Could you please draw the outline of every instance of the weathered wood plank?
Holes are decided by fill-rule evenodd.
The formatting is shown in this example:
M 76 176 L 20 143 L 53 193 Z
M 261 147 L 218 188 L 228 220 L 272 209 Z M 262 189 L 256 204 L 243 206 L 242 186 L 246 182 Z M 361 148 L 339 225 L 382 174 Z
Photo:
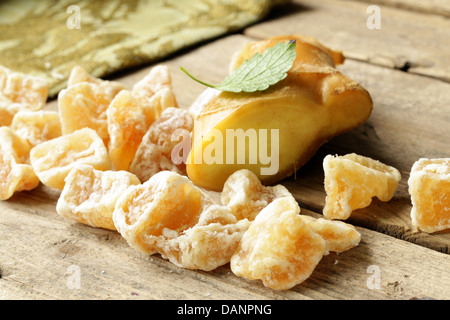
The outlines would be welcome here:
M 59 193 L 41 185 L 36 191 L 17 194 L 7 202 L 0 203 L 0 248 L 0 299 L 193 299 L 197 300 L 218 299 L 234 300 L 247 299 L 259 300 L 270 299 L 410 299 L 416 297 L 432 297 L 436 299 L 450 299 L 450 279 L 441 276 L 450 268 L 450 256 L 362 228 L 358 228 L 363 240 L 359 246 L 338 255 L 332 253 L 324 257 L 310 278 L 303 283 L 287 291 L 274 291 L 264 287 L 259 281 L 251 281 L 235 276 L 227 265 L 210 272 L 193 271 L 179 268 L 158 256 L 144 256 L 129 246 L 117 232 L 94 228 L 68 220 L 57 215 L 54 206 Z M 377 270 L 380 282 L 379 288 L 371 286 L 371 279 L 376 276 L 373 270 Z M 318 216 L 304 208 L 303 214 Z
M 400 9 L 418 11 L 416 12 L 431 14 L 442 15 L 450 18 L 450 2 L 446 0 L 429 0 L 425 1 L 417 0 L 343 0 L 346 1 L 359 1 L 367 3 L 369 5 L 374 4 L 378 5 L 378 4 L 395 7 Z
M 245 35 L 257 38 L 264 38 L 278 34 L 292 34 L 296 33 L 309 35 L 315 37 L 330 47 L 341 50 L 349 58 L 391 68 L 406 69 L 411 73 L 424 75 L 450 81 L 450 64 L 447 52 L 443 48 L 450 48 L 450 20 L 444 17 L 435 15 L 428 15 L 385 6 L 381 6 L 381 29 L 369 29 L 366 24 L 370 14 L 366 12 L 369 4 L 360 2 L 328 0 L 319 1 L 309 0 L 295 0 L 292 4 L 281 8 L 273 13 L 272 18 L 244 30 Z

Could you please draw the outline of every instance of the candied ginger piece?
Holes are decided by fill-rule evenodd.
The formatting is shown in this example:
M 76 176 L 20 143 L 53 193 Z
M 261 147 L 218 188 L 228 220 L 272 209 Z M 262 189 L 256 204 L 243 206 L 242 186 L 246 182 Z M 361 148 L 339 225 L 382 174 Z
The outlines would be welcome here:
M 224 225 L 234 224 L 238 221 L 232 212 L 230 208 L 222 205 L 212 204 L 205 209 L 201 214 L 198 222 L 196 226 L 205 226 L 209 224 L 216 223 Z
M 165 66 L 156 66 L 150 70 L 148 75 L 134 85 L 131 91 L 121 92 L 111 103 L 107 111 L 107 115 L 108 131 L 111 138 L 109 146 L 109 150 L 113 165 L 116 170 L 130 170 L 130 166 L 135 156 L 137 150 L 145 134 L 152 123 L 159 118 L 162 112 L 166 109 L 172 107 L 178 107 L 171 85 L 171 80 L 168 68 Z
M 85 82 L 103 86 L 108 89 L 112 92 L 116 92 L 117 93 L 125 89 L 125 86 L 119 82 L 106 80 L 99 78 L 94 77 L 87 72 L 83 67 L 79 66 L 73 67 L 69 76 L 68 81 L 67 87 L 80 83 Z
M 321 236 L 326 242 L 326 255 L 331 251 L 339 253 L 350 249 L 358 245 L 361 239 L 361 235 L 353 225 L 340 221 L 335 221 L 322 218 L 316 218 L 309 216 L 301 215 L 302 219 L 311 230 Z
M 104 80 L 94 77 L 87 72 L 84 68 L 78 65 L 77 65 L 72 68 L 72 69 L 69 76 L 67 84 L 67 87 L 83 82 L 93 83 L 95 84 L 99 84 Z
M 166 88 L 162 88 L 154 94 L 150 99 L 150 101 L 153 106 L 155 112 L 156 118 L 159 118 L 164 110 L 170 107 L 173 107 L 178 108 L 178 104 L 177 104 L 175 96 L 172 90 L 173 89 Z
M 157 65 L 152 68 L 147 75 L 135 84 L 132 89 L 132 94 L 136 96 L 140 96 L 149 98 L 153 96 L 157 92 L 164 88 L 172 89 L 172 82 L 169 69 L 166 65 Z
M 208 103 L 222 92 L 222 91 L 218 90 L 214 88 L 208 87 L 199 95 L 191 105 L 188 110 L 196 117 L 200 114 L 203 109 Z
M 425 232 L 432 233 L 450 228 L 450 158 L 441 158 L 433 159 L 421 158 L 413 164 L 408 182 L 412 205 L 411 216 L 413 226 Z
M 21 137 L 24 139 L 33 147 L 41 143 L 58 137 L 62 135 L 60 118 L 58 113 L 54 111 L 42 111 L 21 111 L 16 113 L 11 124 L 11 128 Z
M 16 113 L 23 110 L 34 111 L 41 110 L 47 101 L 48 95 L 48 86 L 46 80 L 38 77 L 28 75 L 10 70 L 0 65 L 0 126 L 9 126 L 13 118 Z
M 94 77 L 89 74 L 83 67 L 79 66 L 74 66 L 76 67 L 73 67 L 69 76 L 67 85 L 68 87 L 82 82 L 87 82 L 91 83 L 100 84 L 102 80 Z
M 92 166 L 82 164 L 73 167 L 65 179 L 65 185 L 58 200 L 56 208 L 58 214 L 69 219 L 95 227 L 116 230 L 112 217 L 115 206 L 117 200 L 129 186 L 141 184 L 136 176 L 126 171 L 102 171 L 94 169 Z
M 64 186 L 64 180 L 72 168 L 79 164 L 86 164 L 91 165 L 98 170 L 107 170 L 111 169 L 111 162 L 109 158 L 107 150 L 101 138 L 93 129 L 88 128 L 84 128 L 74 132 L 39 144 L 31 149 L 30 156 L 31 163 L 35 171 L 41 182 L 50 187 L 62 190 Z
M 205 271 L 213 270 L 229 262 L 231 257 L 235 251 L 244 233 L 251 224 L 247 219 L 237 221 L 229 208 L 224 206 L 215 205 L 211 205 L 202 213 L 199 222 L 194 226 L 179 233 L 173 234 L 173 238 L 163 239 L 159 239 L 156 243 L 157 251 L 165 258 L 180 267 L 191 269 L 197 269 Z
M 0 127 L 0 200 L 8 200 L 16 191 L 29 190 L 33 189 L 38 186 L 39 180 L 32 168 L 28 163 L 28 158 L 30 147 L 27 142 L 14 133 L 14 132 L 11 128 L 4 126 L 6 127 Z
M 108 147 L 113 166 L 117 170 L 128 170 L 142 139 L 151 123 L 157 118 L 152 103 L 147 99 L 140 97 L 133 96 L 130 91 L 123 90 L 113 100 L 107 110 L 107 120 L 109 136 L 111 140 Z
M 276 199 L 284 197 L 292 197 L 291 193 L 282 185 L 268 186 L 264 186 L 256 175 L 251 171 L 246 169 L 242 169 L 235 172 L 226 180 L 221 195 L 221 203 L 231 208 L 233 213 L 238 220 L 246 218 L 251 221 L 254 220 L 258 213 L 270 203 Z
M 87 127 L 95 130 L 103 140 L 106 146 L 108 145 L 109 137 L 106 111 L 111 102 L 120 91 L 126 88 L 118 83 L 113 85 L 108 81 L 101 81 L 100 83 L 82 82 L 74 84 L 61 91 L 58 96 L 58 105 L 61 121 L 62 130 L 63 134 L 68 134 L 80 129 Z
M 329 155 L 325 157 L 323 163 L 325 178 L 326 201 L 323 211 L 324 216 L 329 219 L 339 219 L 344 220 L 350 217 L 352 211 L 369 206 L 373 197 L 377 197 L 380 201 L 389 201 L 393 196 L 401 179 L 400 172 L 395 168 L 384 164 L 376 160 L 352 153 L 342 156 L 335 156 Z
M 194 100 L 194 101 L 189 108 L 189 111 L 196 117 L 200 114 L 204 107 L 213 99 L 219 95 L 222 91 L 212 88 L 206 88 L 203 92 L 198 95 L 197 99 Z
M 149 128 L 142 139 L 130 167 L 130 171 L 135 174 L 143 183 L 158 172 L 166 170 L 175 172 L 181 174 L 186 174 L 186 170 L 185 161 L 180 161 L 183 159 L 175 159 L 175 163 L 172 156 L 174 149 L 180 142 L 175 139 L 172 141 L 172 134 L 181 134 L 184 142 L 184 140 L 190 141 L 189 136 L 194 124 L 194 120 L 189 111 L 182 109 L 173 107 L 169 107 L 163 111 L 161 115 Z M 176 157 L 187 157 L 187 153 L 181 156 L 177 154 Z
M 130 186 L 117 201 L 113 215 L 114 224 L 121 235 L 126 239 L 130 246 L 148 254 L 157 253 L 156 242 L 169 238 L 173 238 L 174 236 L 198 223 L 201 214 L 207 206 L 213 204 L 212 199 L 186 177 L 170 171 L 161 171 L 142 184 L 135 186 Z
M 155 113 L 155 119 L 159 118 L 162 112 L 169 107 L 179 107 L 172 89 L 172 82 L 169 68 L 164 65 L 157 65 L 150 70 L 148 74 L 134 85 L 131 91 L 132 95 L 139 97 L 150 99 Z
M 277 290 L 289 289 L 309 278 L 315 268 L 325 254 L 326 242 L 322 237 L 311 230 L 304 221 L 299 214 L 300 208 L 294 199 L 290 197 L 284 197 L 273 201 L 259 213 L 244 234 L 238 247 L 230 260 L 231 269 L 234 274 L 249 279 L 260 279 L 265 286 Z

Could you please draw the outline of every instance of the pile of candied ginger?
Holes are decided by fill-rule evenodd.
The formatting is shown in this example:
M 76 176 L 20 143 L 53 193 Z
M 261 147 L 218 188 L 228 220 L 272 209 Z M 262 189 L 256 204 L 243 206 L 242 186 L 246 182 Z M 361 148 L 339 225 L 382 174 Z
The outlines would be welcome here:
M 55 209 L 60 216 L 91 226 L 115 230 L 134 248 L 148 254 L 158 254 L 180 267 L 208 271 L 229 263 L 233 273 L 244 278 L 261 280 L 265 286 L 278 290 L 289 289 L 309 278 L 323 256 L 333 252 L 339 253 L 359 245 L 361 236 L 354 226 L 339 220 L 346 220 L 354 210 L 367 207 L 374 197 L 387 202 L 393 197 L 401 177 L 398 170 L 373 159 L 354 154 L 324 157 L 326 201 L 322 219 L 301 214 L 299 204 L 283 185 L 263 186 L 255 174 L 245 169 L 236 171 L 227 179 L 218 201 L 188 179 L 184 162 L 173 162 L 171 155 L 178 142 L 170 139 L 176 131 L 181 138 L 190 136 L 194 126 L 195 112 L 179 107 L 174 96 L 169 69 L 159 64 L 129 90 L 118 82 L 94 78 L 81 67 L 72 68 L 67 87 L 58 94 L 58 111 L 44 111 L 48 89 L 44 80 L 0 67 L 0 200 L 8 200 L 16 192 L 35 189 L 40 183 L 61 191 Z M 420 159 L 412 168 L 409 184 L 413 207 L 411 215 L 414 226 L 426 232 L 433 232 L 450 227 L 450 159 Z

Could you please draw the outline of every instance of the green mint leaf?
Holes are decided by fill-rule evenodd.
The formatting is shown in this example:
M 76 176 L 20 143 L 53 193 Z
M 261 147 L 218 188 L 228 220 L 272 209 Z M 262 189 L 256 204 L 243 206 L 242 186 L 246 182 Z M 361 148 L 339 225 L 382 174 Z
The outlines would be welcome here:
M 216 85 L 209 84 L 196 78 L 182 67 L 179 68 L 194 80 L 206 86 L 224 91 L 237 92 L 252 92 L 265 90 L 270 86 L 277 83 L 282 80 L 287 76 L 287 72 L 291 68 L 296 56 L 296 46 L 295 39 L 284 43 L 278 42 L 274 47 L 266 49 L 262 54 L 257 53 L 250 59 L 243 62 L 241 66 L 233 71 L 231 75 L 226 78 L 220 83 Z

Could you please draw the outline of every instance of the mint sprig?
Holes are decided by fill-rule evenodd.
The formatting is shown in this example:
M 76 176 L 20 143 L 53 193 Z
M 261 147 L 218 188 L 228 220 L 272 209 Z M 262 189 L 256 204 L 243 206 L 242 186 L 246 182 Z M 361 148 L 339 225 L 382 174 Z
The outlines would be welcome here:
M 240 67 L 236 69 L 226 78 L 220 83 L 216 85 L 210 84 L 198 79 L 192 75 L 182 67 L 179 68 L 194 80 L 206 86 L 214 88 L 222 91 L 239 92 L 249 92 L 262 91 L 284 79 L 287 75 L 287 71 L 289 71 L 296 57 L 296 44 L 295 40 L 291 40 L 284 43 L 280 41 L 274 46 L 265 50 L 262 54 L 255 53 L 250 60 L 245 60 Z

